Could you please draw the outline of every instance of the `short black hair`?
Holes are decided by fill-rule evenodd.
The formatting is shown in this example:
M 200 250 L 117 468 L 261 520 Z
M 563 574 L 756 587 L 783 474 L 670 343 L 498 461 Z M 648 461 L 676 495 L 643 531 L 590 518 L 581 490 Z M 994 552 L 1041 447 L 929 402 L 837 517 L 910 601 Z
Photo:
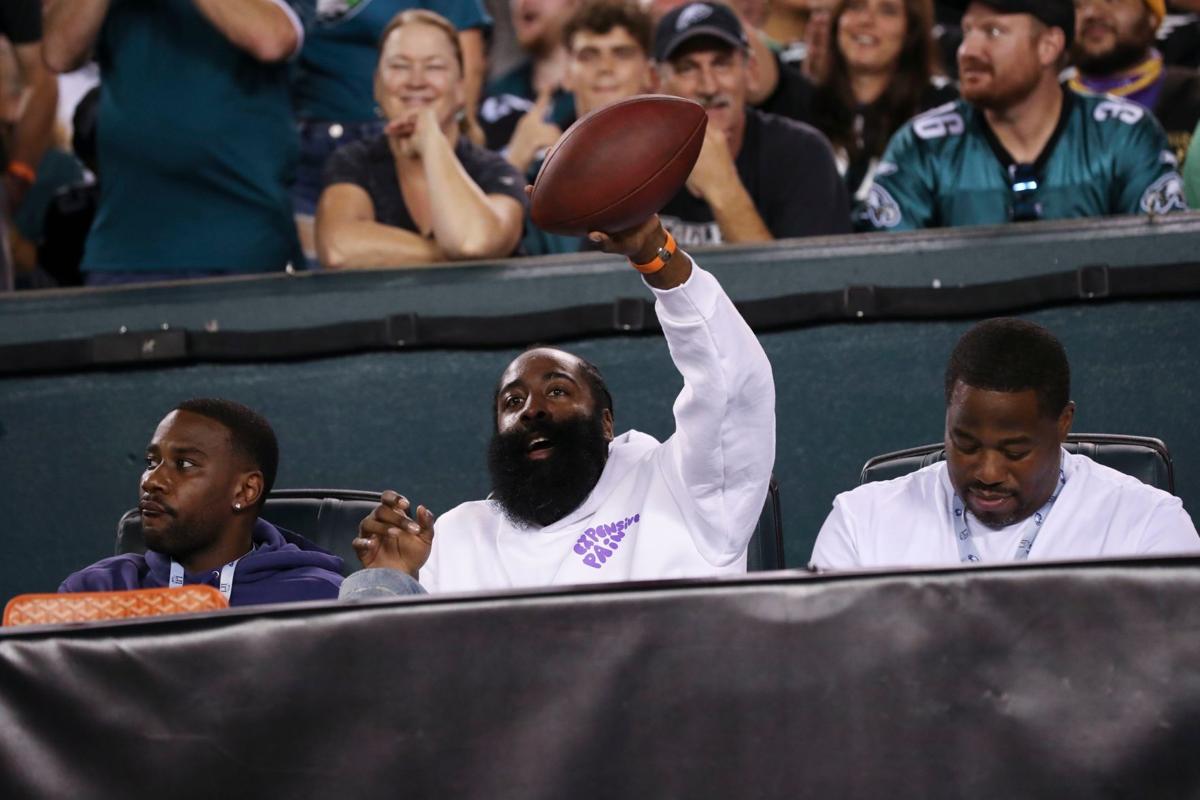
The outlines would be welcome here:
M 216 398 L 195 398 L 179 403 L 175 409 L 205 416 L 221 424 L 229 430 L 233 447 L 263 474 L 264 488 L 258 504 L 262 505 L 273 487 L 277 473 L 279 454 L 276 435 L 267 420 L 249 407 L 231 400 Z
M 588 0 L 575 11 L 564 25 L 562 36 L 562 43 L 570 52 L 573 35 L 582 31 L 603 35 L 618 27 L 625 29 L 641 48 L 648 58 L 651 52 L 654 28 L 654 23 L 649 13 L 632 0 Z
M 601 412 L 606 409 L 615 417 L 614 404 L 612 397 L 601 372 L 597 366 L 575 354 L 546 344 L 535 344 L 526 348 L 517 358 L 533 350 L 544 349 L 558 350 L 574 357 L 580 362 L 582 375 L 596 403 L 596 412 Z M 499 400 L 500 386 L 497 387 L 493 394 L 492 404 L 494 421 L 498 422 L 495 410 Z
M 1002 392 L 1036 391 L 1040 413 L 1056 420 L 1070 400 L 1070 370 L 1064 346 L 1049 330 L 1038 324 L 1015 318 L 996 318 L 977 323 L 960 338 L 951 355 L 945 371 L 945 400 L 948 407 L 955 385 L 959 381 L 974 388 Z

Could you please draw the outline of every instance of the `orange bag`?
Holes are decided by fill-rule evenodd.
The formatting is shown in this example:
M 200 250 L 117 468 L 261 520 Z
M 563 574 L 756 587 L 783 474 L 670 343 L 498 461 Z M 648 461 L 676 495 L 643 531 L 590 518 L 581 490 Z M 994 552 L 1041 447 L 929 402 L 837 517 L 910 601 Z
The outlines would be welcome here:
M 3 616 L 3 626 L 74 623 L 219 610 L 228 607 L 228 602 L 216 588 L 198 584 L 174 588 L 161 588 L 71 593 L 35 593 L 19 595 L 11 599 L 6 605 Z

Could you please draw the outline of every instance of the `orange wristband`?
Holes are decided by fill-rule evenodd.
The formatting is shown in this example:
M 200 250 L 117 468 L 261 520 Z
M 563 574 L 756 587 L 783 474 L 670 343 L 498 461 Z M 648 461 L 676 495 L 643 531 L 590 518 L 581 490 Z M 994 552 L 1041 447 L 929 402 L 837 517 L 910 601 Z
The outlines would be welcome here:
M 24 162 L 16 160 L 11 160 L 8 165 L 7 172 L 17 178 L 32 185 L 36 179 L 36 172 L 31 166 Z
M 658 251 L 655 258 L 649 262 L 644 264 L 639 264 L 630 259 L 631 265 L 642 274 L 652 274 L 657 272 L 664 268 L 677 251 L 677 245 L 675 240 L 670 231 L 666 231 L 666 242 Z

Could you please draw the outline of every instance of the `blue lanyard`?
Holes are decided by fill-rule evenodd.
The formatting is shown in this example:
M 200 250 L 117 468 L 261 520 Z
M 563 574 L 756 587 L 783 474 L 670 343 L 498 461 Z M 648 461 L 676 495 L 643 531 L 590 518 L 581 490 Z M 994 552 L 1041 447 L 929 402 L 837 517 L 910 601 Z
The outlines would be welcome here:
M 961 563 L 980 563 L 982 560 L 970 534 L 968 517 L 963 502 L 956 493 L 953 498 L 953 522 Z M 1018 542 L 1013 561 L 1027 561 L 1036 538 L 1049 514 L 1052 506 L 1064 488 L 1066 481 L 1065 472 L 1060 467 L 1060 477 L 1056 488 L 1047 501 L 1033 516 L 1034 526 L 1031 533 Z

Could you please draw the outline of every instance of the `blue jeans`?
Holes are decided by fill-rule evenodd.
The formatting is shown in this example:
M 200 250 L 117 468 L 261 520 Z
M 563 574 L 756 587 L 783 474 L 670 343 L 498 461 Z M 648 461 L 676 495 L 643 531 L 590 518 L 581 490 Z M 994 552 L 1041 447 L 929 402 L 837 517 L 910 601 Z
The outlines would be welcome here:
M 385 124 L 383 120 L 364 122 L 338 122 L 301 120 L 297 125 L 299 140 L 299 158 L 296 171 L 296 180 L 292 190 L 294 212 L 299 215 L 314 216 L 318 200 L 323 187 L 323 173 L 326 160 L 338 147 L 382 134 Z

